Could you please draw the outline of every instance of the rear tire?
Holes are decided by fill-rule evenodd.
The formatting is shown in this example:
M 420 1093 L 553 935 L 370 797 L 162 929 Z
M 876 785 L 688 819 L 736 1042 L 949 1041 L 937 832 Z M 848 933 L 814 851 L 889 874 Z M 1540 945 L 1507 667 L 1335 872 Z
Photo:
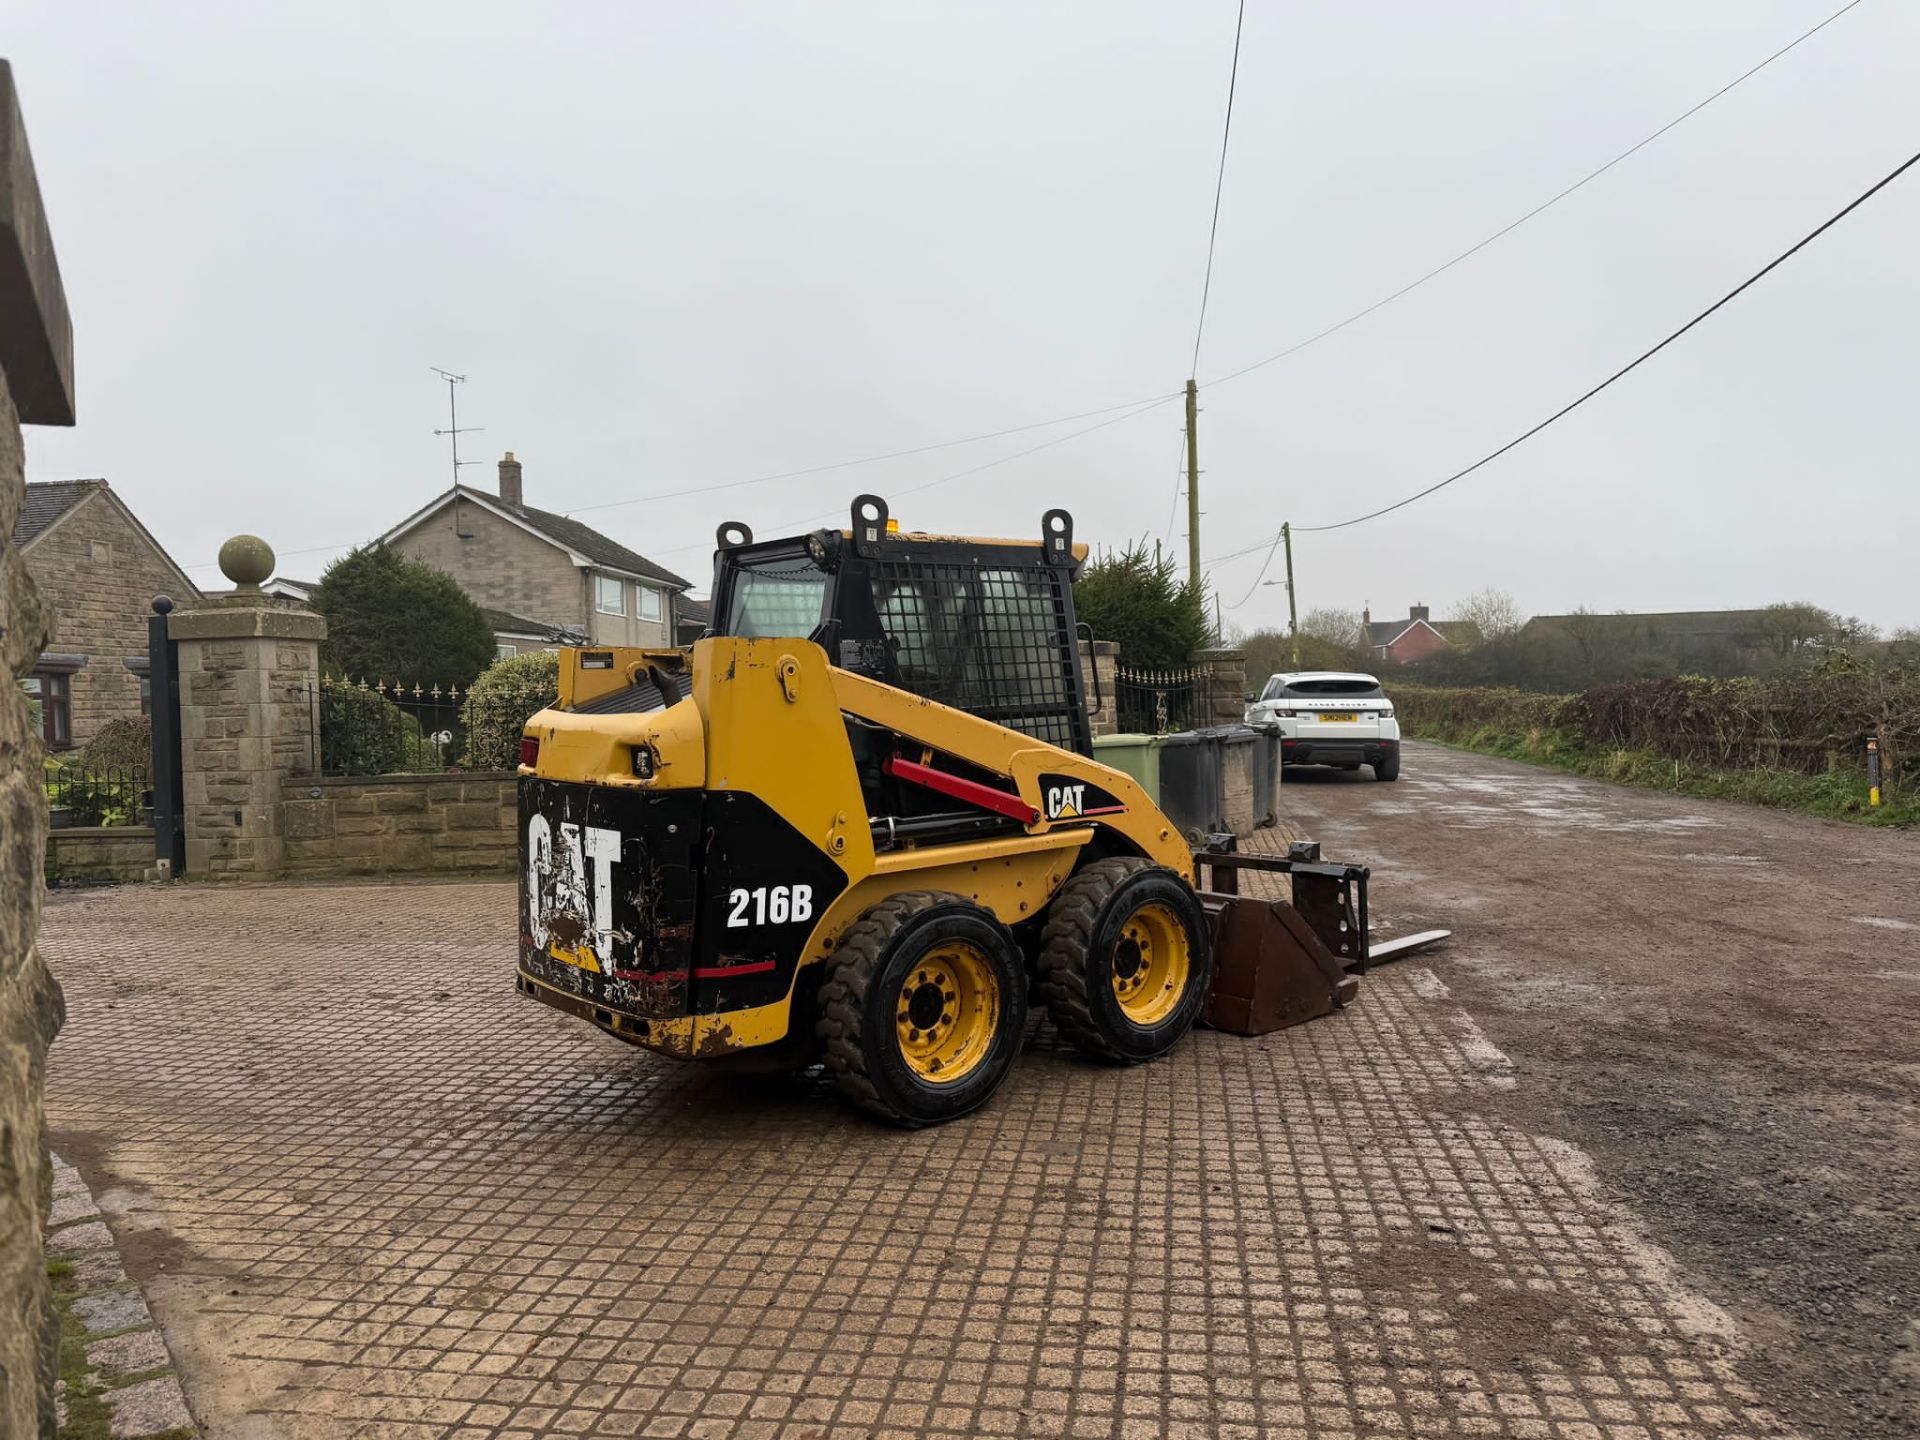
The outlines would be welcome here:
M 1372 767 L 1376 781 L 1388 782 L 1398 780 L 1400 772 L 1400 757 L 1397 749 L 1390 755 L 1385 756 Z
M 1004 1079 L 1020 1047 L 1027 1015 L 1027 985 L 1022 958 L 1013 937 L 990 912 L 958 895 L 912 891 L 878 903 L 847 931 L 821 985 L 816 1031 L 841 1092 L 855 1104 L 895 1124 L 916 1128 L 953 1119 L 985 1104 Z
M 1162 1057 L 1187 1033 L 1203 1008 L 1211 980 L 1210 930 L 1194 890 L 1175 872 L 1139 859 L 1107 859 L 1090 864 L 1065 884 L 1049 906 L 1037 969 L 1039 991 L 1058 1030 L 1086 1056 L 1117 1063 L 1137 1063 Z

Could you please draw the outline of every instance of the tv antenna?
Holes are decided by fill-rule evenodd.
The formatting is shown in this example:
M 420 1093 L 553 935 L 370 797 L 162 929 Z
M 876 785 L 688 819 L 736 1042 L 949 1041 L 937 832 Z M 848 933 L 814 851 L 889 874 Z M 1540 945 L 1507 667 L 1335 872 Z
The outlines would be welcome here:
M 484 427 L 459 427 L 457 420 L 456 385 L 467 382 L 466 376 L 430 366 L 431 370 L 446 381 L 449 392 L 449 410 L 450 422 L 448 428 L 433 430 L 436 436 L 447 436 L 450 440 L 453 479 L 456 489 L 459 484 L 459 471 L 462 466 L 480 462 L 461 461 L 458 451 L 458 436 L 463 433 L 479 433 Z

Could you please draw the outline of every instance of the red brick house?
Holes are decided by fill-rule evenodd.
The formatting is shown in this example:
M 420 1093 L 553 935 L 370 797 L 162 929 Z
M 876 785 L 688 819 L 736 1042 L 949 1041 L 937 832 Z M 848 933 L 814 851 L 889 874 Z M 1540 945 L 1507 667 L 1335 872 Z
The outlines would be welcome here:
M 1480 638 L 1477 628 L 1472 621 L 1432 621 L 1428 605 L 1413 605 L 1405 620 L 1373 622 L 1369 612 L 1362 612 L 1373 655 L 1382 664 L 1409 664 L 1455 645 L 1472 645 Z
M 22 686 L 39 708 L 43 738 L 50 751 L 83 746 L 107 720 L 148 714 L 147 627 L 152 598 L 163 593 L 182 605 L 201 599 L 200 592 L 104 479 L 28 483 L 24 505 L 11 532 L 11 543 L 19 551 L 52 620 L 52 639 Z

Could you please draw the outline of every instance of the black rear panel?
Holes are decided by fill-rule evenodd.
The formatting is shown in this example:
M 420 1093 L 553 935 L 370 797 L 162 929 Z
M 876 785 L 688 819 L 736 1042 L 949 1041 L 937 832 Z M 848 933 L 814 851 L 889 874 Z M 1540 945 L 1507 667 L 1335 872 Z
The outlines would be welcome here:
M 526 973 L 548 985 L 645 1019 L 688 1015 L 697 896 L 702 797 L 699 792 L 646 792 L 628 787 L 599 787 L 528 777 L 519 786 L 521 966 Z M 583 945 L 590 948 L 592 969 L 557 958 L 550 951 L 576 952 Z
M 845 873 L 815 845 L 753 795 L 730 791 L 650 791 L 529 778 L 520 782 L 521 968 L 534 979 L 602 1006 L 649 1020 L 712 1013 L 777 1002 L 787 994 L 813 925 L 846 887 Z

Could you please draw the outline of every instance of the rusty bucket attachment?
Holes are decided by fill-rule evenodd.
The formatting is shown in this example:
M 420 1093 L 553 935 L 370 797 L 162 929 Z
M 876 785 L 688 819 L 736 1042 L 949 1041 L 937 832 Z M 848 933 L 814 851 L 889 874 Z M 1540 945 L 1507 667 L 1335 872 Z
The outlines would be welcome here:
M 1370 967 L 1447 937 L 1448 931 L 1430 931 L 1374 946 L 1368 927 L 1368 867 L 1322 861 L 1317 843 L 1296 841 L 1286 856 L 1235 853 L 1232 836 L 1211 836 L 1207 847 L 1193 852 L 1200 879 L 1212 881 L 1199 892 L 1213 931 L 1214 981 L 1203 1016 L 1206 1024 L 1233 1034 L 1258 1035 L 1330 1014 L 1356 997 L 1360 975 Z M 1240 895 L 1240 875 L 1248 870 L 1289 876 L 1292 903 Z

